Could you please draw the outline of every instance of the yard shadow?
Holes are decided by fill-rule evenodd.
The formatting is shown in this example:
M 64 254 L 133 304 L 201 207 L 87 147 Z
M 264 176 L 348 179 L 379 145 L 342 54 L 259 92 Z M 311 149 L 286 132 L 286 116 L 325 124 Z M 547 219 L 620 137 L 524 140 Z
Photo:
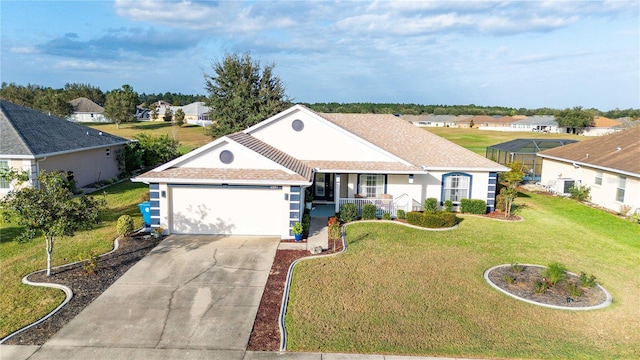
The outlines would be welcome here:
M 7 227 L 3 227 L 1 231 L 0 232 L 0 244 L 7 243 L 9 243 L 16 240 L 17 237 L 23 232 L 24 232 L 24 228 L 19 226 L 9 226 Z
M 154 130 L 173 126 L 171 122 L 158 121 L 154 121 L 152 122 L 143 122 L 133 123 L 133 125 L 129 128 L 133 129 L 144 130 Z

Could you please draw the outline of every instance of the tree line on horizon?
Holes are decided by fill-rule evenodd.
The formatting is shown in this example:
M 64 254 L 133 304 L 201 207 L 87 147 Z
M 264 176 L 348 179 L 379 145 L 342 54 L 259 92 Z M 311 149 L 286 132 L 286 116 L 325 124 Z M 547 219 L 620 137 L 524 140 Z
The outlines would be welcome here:
M 524 115 L 528 116 L 539 115 L 556 115 L 563 110 L 545 107 L 532 109 L 495 106 L 482 106 L 473 104 L 463 105 L 454 105 L 434 104 L 430 105 L 395 103 L 347 103 L 330 102 L 326 103 L 301 103 L 316 112 L 337 113 L 370 113 L 412 115 L 476 115 L 503 116 Z M 32 84 L 24 86 L 11 83 L 2 82 L 0 90 L 0 98 L 24 106 L 65 118 L 73 113 L 73 108 L 68 102 L 79 97 L 85 97 L 102 106 L 106 104 L 106 97 L 110 92 L 120 90 L 116 89 L 104 92 L 99 88 L 89 84 L 73 83 L 68 83 L 59 89 Z M 194 95 L 166 92 L 153 94 L 141 93 L 137 95 L 137 105 L 148 107 L 159 100 L 163 100 L 175 106 L 182 106 L 198 101 L 207 102 L 207 96 L 198 94 Z M 636 119 L 640 118 L 640 109 L 616 109 L 605 111 L 592 108 L 584 110 L 592 111 L 595 116 L 604 116 L 610 118 L 630 117 Z

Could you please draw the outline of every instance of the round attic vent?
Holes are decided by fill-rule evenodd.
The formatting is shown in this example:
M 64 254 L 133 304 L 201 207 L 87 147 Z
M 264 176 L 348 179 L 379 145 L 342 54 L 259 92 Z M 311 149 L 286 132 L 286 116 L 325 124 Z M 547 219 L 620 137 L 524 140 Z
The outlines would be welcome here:
M 297 119 L 292 122 L 292 128 L 296 131 L 302 131 L 304 128 L 304 124 L 302 120 Z
M 225 150 L 221 152 L 219 156 L 221 162 L 225 164 L 229 164 L 233 162 L 234 158 L 234 156 L 232 152 L 228 150 Z

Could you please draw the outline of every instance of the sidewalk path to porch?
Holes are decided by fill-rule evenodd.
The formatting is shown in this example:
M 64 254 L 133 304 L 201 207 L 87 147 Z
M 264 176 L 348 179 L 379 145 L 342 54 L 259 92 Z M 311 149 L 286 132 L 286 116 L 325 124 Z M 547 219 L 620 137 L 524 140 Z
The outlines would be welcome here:
M 309 231 L 309 235 L 306 242 L 295 243 L 293 242 L 280 242 L 278 249 L 297 250 L 310 250 L 320 245 L 324 250 L 328 249 L 328 217 L 335 215 L 334 204 L 324 204 L 322 205 L 316 205 L 311 212 L 311 222 Z

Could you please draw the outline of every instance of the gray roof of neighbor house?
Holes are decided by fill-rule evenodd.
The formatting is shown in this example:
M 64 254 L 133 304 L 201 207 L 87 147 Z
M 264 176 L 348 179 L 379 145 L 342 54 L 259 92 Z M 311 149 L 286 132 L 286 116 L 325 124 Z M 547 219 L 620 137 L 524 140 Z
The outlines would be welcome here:
M 505 167 L 484 157 L 430 132 L 416 127 L 405 121 L 389 114 L 354 114 L 320 113 L 318 115 L 381 148 L 415 166 L 422 167 L 427 170 L 452 169 L 480 169 L 492 171 L 509 171 Z
M 91 100 L 87 98 L 83 97 L 79 97 L 68 102 L 74 107 L 74 113 L 104 113 L 104 108 Z
M 29 158 L 39 158 L 47 156 L 124 144 L 131 141 L 126 139 L 106 133 L 25 107 L 0 99 L 0 156 L 4 157 Z
M 640 177 L 640 127 L 636 127 L 611 134 L 610 134 L 547 150 L 537 154 L 540 156 L 566 162 L 575 163 L 581 165 L 620 171 Z
M 541 116 L 535 115 L 537 116 L 532 116 L 521 120 L 517 120 L 512 123 L 514 125 L 518 124 L 525 125 L 529 125 L 552 126 L 557 126 L 557 122 L 554 116 Z

